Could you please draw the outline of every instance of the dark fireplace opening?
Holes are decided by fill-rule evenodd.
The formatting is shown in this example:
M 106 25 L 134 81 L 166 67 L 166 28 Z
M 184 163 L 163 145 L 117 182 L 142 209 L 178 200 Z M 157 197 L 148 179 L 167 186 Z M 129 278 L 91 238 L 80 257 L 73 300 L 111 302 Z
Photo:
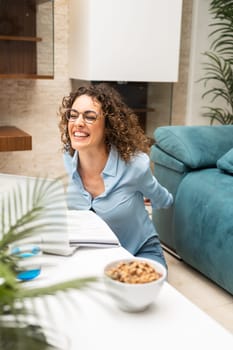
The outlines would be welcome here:
M 74 91 L 78 88 L 83 85 L 89 84 L 90 82 L 94 84 L 105 83 L 116 89 L 120 94 L 125 102 L 135 113 L 138 116 L 140 125 L 144 131 L 154 144 L 154 131 L 157 127 L 171 124 L 172 117 L 173 93 L 173 83 L 159 82 L 139 82 L 101 81 L 91 81 L 72 79 L 71 82 L 72 91 Z
M 122 97 L 124 101 L 135 113 L 138 116 L 140 125 L 145 132 L 146 130 L 146 119 L 148 110 L 147 106 L 148 84 L 147 82 L 121 82 L 105 81 L 101 81 L 102 82 L 101 83 L 105 83 L 109 85 L 119 92 Z M 100 82 L 100 81 L 92 81 L 93 84 L 99 84 Z

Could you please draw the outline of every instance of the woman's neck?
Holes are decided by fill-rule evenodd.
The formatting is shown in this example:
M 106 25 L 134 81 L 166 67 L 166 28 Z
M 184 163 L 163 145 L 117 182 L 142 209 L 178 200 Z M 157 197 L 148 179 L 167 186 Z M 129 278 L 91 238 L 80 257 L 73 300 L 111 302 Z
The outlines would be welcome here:
M 101 174 L 106 164 L 108 158 L 108 154 L 109 154 L 108 150 L 105 148 L 106 149 L 98 150 L 96 149 L 93 151 L 88 150 L 88 151 L 83 150 L 78 153 L 79 160 L 78 163 L 78 171 L 82 173 L 88 174 L 89 173 Z

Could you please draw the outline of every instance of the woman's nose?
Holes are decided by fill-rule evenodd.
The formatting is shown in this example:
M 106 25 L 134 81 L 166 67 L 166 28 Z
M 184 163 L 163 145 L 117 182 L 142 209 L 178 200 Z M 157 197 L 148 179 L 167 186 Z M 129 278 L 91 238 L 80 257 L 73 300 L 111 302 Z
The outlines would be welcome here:
M 79 115 L 74 122 L 74 124 L 80 125 L 84 125 L 85 124 L 84 121 L 82 114 L 79 114 Z

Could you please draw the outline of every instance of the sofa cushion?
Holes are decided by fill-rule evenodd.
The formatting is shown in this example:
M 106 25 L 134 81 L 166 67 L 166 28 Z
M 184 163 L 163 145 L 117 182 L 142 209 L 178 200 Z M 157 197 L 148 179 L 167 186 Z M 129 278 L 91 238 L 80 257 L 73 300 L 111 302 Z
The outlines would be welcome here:
M 169 126 L 159 127 L 155 130 L 154 135 L 155 140 L 158 147 L 171 156 L 182 162 L 187 166 L 194 169 L 209 167 L 216 167 L 217 160 L 230 149 L 233 147 L 233 125 L 221 125 L 219 126 Z
M 217 167 L 222 170 L 228 173 L 233 174 L 233 148 L 232 148 L 219 159 L 218 159 L 217 163 Z

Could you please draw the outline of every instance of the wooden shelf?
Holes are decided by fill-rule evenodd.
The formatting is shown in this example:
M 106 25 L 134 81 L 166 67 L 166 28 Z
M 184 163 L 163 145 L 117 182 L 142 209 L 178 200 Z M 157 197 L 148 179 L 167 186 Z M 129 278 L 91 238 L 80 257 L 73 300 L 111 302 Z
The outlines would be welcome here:
M 32 150 L 32 136 L 14 126 L 0 126 L 0 152 L 11 151 L 15 151 Z
M 0 79 L 54 79 L 54 76 L 48 75 L 31 74 L 24 74 L 19 73 L 15 74 L 0 74 Z
M 54 21 L 54 2 L 50 0 L 0 0 L 0 79 L 54 79 L 53 70 L 54 64 L 53 60 L 54 50 L 54 39 L 53 35 Z
M 0 35 L 0 40 L 11 41 L 22 41 L 33 42 L 37 42 L 42 41 L 42 38 L 38 37 L 22 36 L 14 36 L 4 35 Z

